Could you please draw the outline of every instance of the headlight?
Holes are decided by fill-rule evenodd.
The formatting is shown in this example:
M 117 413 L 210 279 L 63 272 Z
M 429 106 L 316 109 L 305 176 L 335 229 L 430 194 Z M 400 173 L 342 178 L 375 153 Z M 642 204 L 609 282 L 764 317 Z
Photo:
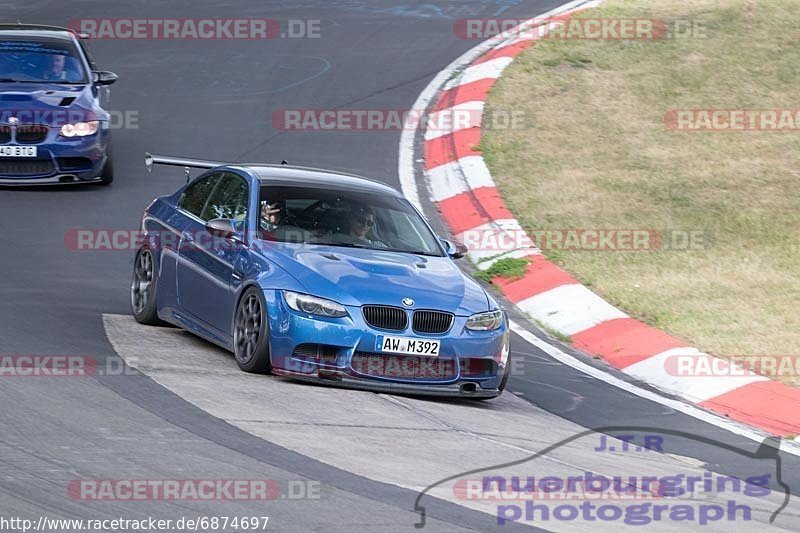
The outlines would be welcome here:
M 339 303 L 329 300 L 309 295 L 297 293 L 290 291 L 283 291 L 284 298 L 289 306 L 296 311 L 304 313 L 333 318 L 339 317 L 343 317 L 347 315 L 345 308 Z
M 60 135 L 68 138 L 88 136 L 96 133 L 99 127 L 99 121 L 90 121 L 88 122 L 80 122 L 73 124 L 66 124 L 60 128 Z
M 478 331 L 486 331 L 498 329 L 503 323 L 503 313 L 501 309 L 488 312 L 475 314 L 469 317 L 466 324 L 467 329 Z

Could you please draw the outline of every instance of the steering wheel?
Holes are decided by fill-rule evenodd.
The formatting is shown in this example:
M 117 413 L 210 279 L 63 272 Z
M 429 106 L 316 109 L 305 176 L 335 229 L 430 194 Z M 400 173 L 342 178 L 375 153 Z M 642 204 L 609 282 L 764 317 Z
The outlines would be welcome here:
M 303 215 L 307 214 L 312 211 L 325 204 L 325 200 L 319 200 L 303 209 L 300 214 Z

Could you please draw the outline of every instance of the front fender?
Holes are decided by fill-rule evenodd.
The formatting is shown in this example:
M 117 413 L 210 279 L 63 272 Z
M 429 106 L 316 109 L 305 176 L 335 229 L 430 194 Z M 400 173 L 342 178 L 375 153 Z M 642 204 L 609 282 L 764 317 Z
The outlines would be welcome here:
M 256 287 L 263 291 L 269 310 L 275 310 L 275 291 L 282 290 L 290 290 L 298 292 L 307 292 L 306 288 L 293 276 L 285 269 L 257 254 L 249 254 L 245 253 L 240 256 L 236 266 L 238 271 L 243 272 L 242 281 L 235 289 L 235 301 L 237 305 L 245 291 L 251 287 Z M 233 308 L 234 315 L 236 311 L 236 304 Z

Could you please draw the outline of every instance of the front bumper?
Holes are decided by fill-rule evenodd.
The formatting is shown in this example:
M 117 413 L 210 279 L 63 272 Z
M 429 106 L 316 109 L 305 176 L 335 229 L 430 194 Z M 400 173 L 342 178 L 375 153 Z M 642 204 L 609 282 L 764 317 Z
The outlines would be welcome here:
M 273 368 L 273 374 L 303 381 L 332 386 L 392 394 L 410 394 L 427 396 L 465 398 L 493 398 L 499 396 L 502 392 L 497 388 L 469 387 L 473 382 L 466 380 L 458 383 L 439 385 L 408 382 L 393 382 L 377 381 L 353 376 L 345 372 L 331 371 L 325 371 L 320 374 L 306 374 Z
M 49 185 L 65 185 L 76 184 L 97 183 L 102 180 L 102 176 L 98 175 L 90 178 L 83 178 L 73 173 L 59 173 L 42 178 L 32 178 L 28 177 L 18 178 L 13 178 L 0 176 L 0 185 L 5 186 L 26 186 Z
M 475 332 L 465 329 L 466 317 L 457 317 L 449 331 L 442 334 L 418 334 L 409 329 L 404 331 L 385 331 L 374 328 L 364 321 L 360 307 L 347 307 L 348 317 L 329 319 L 298 313 L 287 306 L 280 292 L 267 290 L 265 295 L 269 312 L 271 360 L 274 374 L 322 384 L 389 393 L 472 398 L 493 398 L 501 393 L 500 386 L 508 363 L 508 344 L 509 334 L 506 323 L 497 330 L 489 332 Z M 388 335 L 440 341 L 439 357 L 412 356 L 378 352 L 375 347 L 379 335 Z M 297 352 L 301 346 L 318 346 L 317 354 L 310 357 L 306 351 Z M 390 369 L 415 369 L 413 376 L 406 372 L 390 372 Z M 371 372 L 379 367 L 381 372 Z
M 36 146 L 38 152 L 36 158 L 0 158 L 0 185 L 50 185 L 94 182 L 99 181 L 108 156 L 110 137 L 108 130 L 102 129 L 93 135 L 77 138 L 67 139 L 60 137 L 55 129 L 51 129 L 44 141 L 28 146 Z M 32 162 L 36 168 L 29 170 L 20 170 L 14 167 L 24 167 Z

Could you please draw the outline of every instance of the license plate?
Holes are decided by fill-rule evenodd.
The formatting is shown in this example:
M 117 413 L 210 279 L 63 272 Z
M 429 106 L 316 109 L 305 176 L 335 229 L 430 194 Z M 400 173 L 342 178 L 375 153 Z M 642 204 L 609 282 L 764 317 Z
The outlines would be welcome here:
M 378 336 L 376 344 L 376 351 L 384 353 L 394 353 L 420 355 L 435 356 L 439 356 L 440 340 L 432 340 L 386 336 Z
M 33 146 L 0 146 L 0 157 L 37 157 L 37 147 Z

